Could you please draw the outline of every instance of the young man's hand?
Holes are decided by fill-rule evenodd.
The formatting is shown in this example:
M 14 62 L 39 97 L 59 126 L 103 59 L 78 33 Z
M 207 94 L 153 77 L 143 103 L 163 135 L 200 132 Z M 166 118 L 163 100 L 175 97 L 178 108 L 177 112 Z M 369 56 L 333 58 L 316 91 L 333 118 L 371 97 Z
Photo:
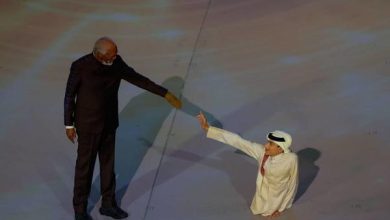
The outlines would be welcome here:
M 200 124 L 201 128 L 205 130 L 205 132 L 207 132 L 209 128 L 209 125 L 206 118 L 202 112 L 200 112 L 198 116 L 197 114 L 197 118 Z

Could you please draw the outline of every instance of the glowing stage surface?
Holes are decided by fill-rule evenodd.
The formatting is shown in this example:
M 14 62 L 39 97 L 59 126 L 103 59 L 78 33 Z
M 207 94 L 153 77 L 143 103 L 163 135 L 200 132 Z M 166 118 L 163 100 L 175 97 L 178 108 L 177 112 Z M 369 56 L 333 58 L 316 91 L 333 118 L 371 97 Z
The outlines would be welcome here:
M 227 146 L 206 138 L 194 115 L 202 110 L 214 125 L 235 132 L 252 141 L 263 143 L 267 132 L 278 128 L 292 134 L 294 150 L 300 158 L 300 186 L 295 204 L 278 219 L 283 220 L 368 219 L 389 220 L 390 188 L 390 113 L 390 0 L 288 0 L 196 0 L 78 1 L 51 0 L 23 1 L 1 0 L 0 17 L 0 177 L 0 219 L 14 220 L 33 219 L 65 220 L 73 218 L 72 200 L 74 168 L 77 147 L 67 140 L 63 123 L 63 101 L 65 88 L 71 62 L 81 56 L 91 52 L 95 40 L 102 36 L 109 36 L 117 42 L 120 54 L 129 65 L 154 81 L 165 86 L 182 99 L 184 105 L 182 110 L 174 110 L 162 99 L 123 81 L 119 92 L 120 126 L 117 132 L 116 159 L 117 196 L 122 208 L 130 212 L 130 220 L 253 220 L 266 218 L 252 215 L 249 208 L 255 188 L 258 162 Z M 98 214 L 100 188 L 98 167 L 96 163 L 89 208 L 94 219 L 109 219 Z

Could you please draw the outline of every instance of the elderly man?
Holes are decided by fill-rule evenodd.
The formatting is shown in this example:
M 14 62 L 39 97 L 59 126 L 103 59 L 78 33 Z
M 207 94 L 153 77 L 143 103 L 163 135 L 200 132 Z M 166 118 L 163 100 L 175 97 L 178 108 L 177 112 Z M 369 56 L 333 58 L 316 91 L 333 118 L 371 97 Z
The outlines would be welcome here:
M 214 127 L 210 127 L 204 115 L 201 112 L 197 117 L 201 126 L 207 133 L 207 137 L 230 145 L 244 152 L 258 161 L 259 166 L 256 184 L 256 191 L 250 208 L 253 214 L 259 214 L 266 216 L 277 217 L 286 209 L 291 207 L 297 190 L 298 180 L 298 160 L 296 154 L 291 152 L 290 147 L 292 140 L 290 135 L 282 131 L 276 131 L 272 132 L 267 135 L 267 143 L 263 145 L 255 143 L 245 140 L 236 134 Z
M 64 118 L 67 137 L 74 143 L 77 132 L 78 140 L 77 158 L 75 170 L 73 204 L 76 220 L 88 220 L 93 218 L 87 213 L 87 203 L 90 192 L 94 166 L 97 154 L 99 158 L 100 168 L 102 202 L 99 210 L 101 214 L 117 219 L 125 218 L 129 215 L 117 205 L 115 197 L 115 176 L 114 169 L 115 135 L 118 124 L 118 90 L 122 79 L 139 87 L 165 98 L 168 102 L 176 108 L 181 108 L 181 102 L 171 93 L 166 89 L 156 84 L 127 65 L 117 53 L 118 52 L 116 44 L 110 38 L 104 37 L 97 40 L 94 46 L 93 53 L 84 56 L 73 62 L 70 69 L 70 74 L 67 83 L 64 104 Z

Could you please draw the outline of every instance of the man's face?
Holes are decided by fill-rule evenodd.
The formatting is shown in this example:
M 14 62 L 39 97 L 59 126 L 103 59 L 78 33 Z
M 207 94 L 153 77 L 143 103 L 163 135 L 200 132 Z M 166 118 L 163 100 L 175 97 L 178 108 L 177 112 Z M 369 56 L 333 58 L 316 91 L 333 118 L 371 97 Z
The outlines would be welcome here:
M 104 65 L 112 65 L 115 59 L 116 59 L 116 54 L 117 56 L 116 50 L 112 49 L 113 50 L 109 50 L 106 54 L 102 55 L 99 57 L 101 61 Z
M 276 144 L 272 142 L 268 141 L 264 146 L 265 146 L 265 155 L 274 156 L 279 155 L 277 154 L 283 153 L 283 149 Z
M 105 54 L 98 53 L 97 52 L 96 57 L 102 64 L 107 65 L 109 66 L 113 64 L 114 60 L 116 59 L 117 53 L 117 49 L 115 45 L 113 43 L 109 42 L 106 42 L 102 45 L 106 50 Z

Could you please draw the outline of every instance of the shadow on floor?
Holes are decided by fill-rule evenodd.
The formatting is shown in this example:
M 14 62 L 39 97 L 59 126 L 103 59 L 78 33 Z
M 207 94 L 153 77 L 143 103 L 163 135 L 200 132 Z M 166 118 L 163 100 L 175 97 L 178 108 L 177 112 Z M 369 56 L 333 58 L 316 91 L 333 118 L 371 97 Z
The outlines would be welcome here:
M 172 111 L 172 107 L 162 98 L 146 91 L 130 100 L 121 112 L 119 116 L 120 125 L 117 131 L 116 136 L 115 173 L 116 171 L 116 198 L 119 205 L 131 182 L 136 172 L 148 151 L 152 146 L 164 122 Z M 201 111 L 217 126 L 222 126 L 213 116 L 185 98 L 181 97 L 183 105 L 181 110 L 187 114 L 195 117 Z M 180 77 L 175 76 L 167 79 L 161 85 L 176 95 L 180 94 L 184 84 L 184 80 Z M 88 211 L 90 212 L 100 199 L 100 175 L 94 181 L 91 188 L 91 192 L 88 204 Z
M 129 200 L 125 203 L 131 203 L 152 189 L 144 184 L 156 181 L 156 186 L 168 181 L 197 163 L 201 163 L 222 170 L 228 174 L 233 186 L 249 204 L 251 202 L 253 190 L 248 187 L 248 180 L 256 178 L 256 164 L 249 161 L 232 163 L 237 157 L 227 153 L 220 153 L 220 160 L 212 160 L 207 156 L 218 152 L 223 145 L 216 143 L 203 148 L 204 134 L 199 127 L 200 133 L 179 146 L 176 150 L 165 155 L 165 162 L 158 168 L 160 172 L 156 178 L 156 168 L 132 181 L 133 178 L 145 155 L 154 142 L 157 135 L 163 123 L 173 109 L 163 99 L 148 92 L 144 92 L 131 100 L 120 114 L 120 126 L 117 132 L 116 159 L 117 189 L 117 200 L 119 204 L 131 183 L 133 189 Z M 296 111 L 289 112 L 294 119 L 300 122 L 297 126 L 305 126 L 305 117 L 300 111 L 301 106 L 285 95 L 292 90 L 300 90 L 300 88 L 289 88 L 284 91 L 258 99 L 224 117 L 224 121 L 231 127 L 244 132 L 262 123 L 276 113 L 275 109 L 281 109 L 281 105 L 288 105 Z M 312 148 L 307 148 L 298 152 L 300 169 L 300 184 L 296 198 L 299 199 L 312 183 L 319 169 L 314 163 L 320 155 L 319 151 Z M 212 125 L 222 128 L 222 124 L 209 113 L 182 97 L 183 107 L 181 111 L 194 117 L 202 110 Z M 162 85 L 167 88 L 175 94 L 179 94 L 183 84 L 183 79 L 179 77 L 173 77 L 166 80 Z M 95 206 L 100 197 L 99 184 L 99 176 L 93 184 L 89 205 L 89 211 Z M 253 169 L 253 173 L 242 172 L 239 166 L 244 166 L 248 169 Z M 269 128 L 259 130 L 259 134 L 267 132 Z M 295 129 L 302 129 L 301 127 Z
M 299 162 L 299 183 L 297 193 L 294 202 L 298 201 L 301 197 L 307 190 L 310 186 L 316 177 L 320 169 L 315 163 L 320 157 L 322 153 L 318 150 L 313 148 L 306 148 L 301 150 L 300 149 L 297 153 Z

